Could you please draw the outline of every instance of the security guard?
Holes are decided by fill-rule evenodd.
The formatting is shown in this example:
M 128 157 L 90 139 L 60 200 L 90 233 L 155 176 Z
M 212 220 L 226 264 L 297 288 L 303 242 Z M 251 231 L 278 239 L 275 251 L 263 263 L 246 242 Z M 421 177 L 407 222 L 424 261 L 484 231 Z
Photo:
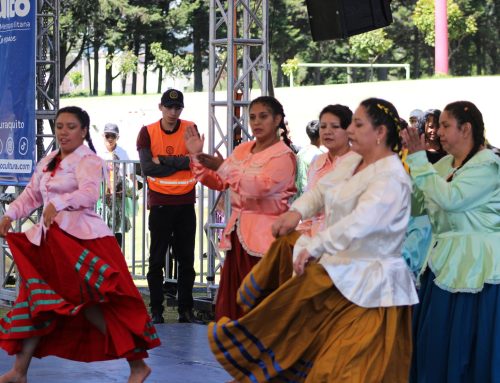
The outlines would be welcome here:
M 171 246 L 178 263 L 178 286 L 177 284 L 179 323 L 195 322 L 192 311 L 193 307 L 193 298 L 192 293 L 195 276 L 194 263 L 194 252 L 196 228 L 196 220 L 194 207 L 196 182 L 190 169 L 190 161 L 184 141 L 184 131 L 189 126 L 196 126 L 193 122 L 180 119 L 184 104 L 182 91 L 170 89 L 163 93 L 159 106 L 162 116 L 160 120 L 142 128 L 137 139 L 137 148 L 143 173 L 147 176 L 148 190 L 149 227 L 151 238 L 149 264 L 147 276 L 150 298 L 151 316 L 155 324 L 164 323 L 163 313 L 164 309 L 163 274 L 167 249 Z

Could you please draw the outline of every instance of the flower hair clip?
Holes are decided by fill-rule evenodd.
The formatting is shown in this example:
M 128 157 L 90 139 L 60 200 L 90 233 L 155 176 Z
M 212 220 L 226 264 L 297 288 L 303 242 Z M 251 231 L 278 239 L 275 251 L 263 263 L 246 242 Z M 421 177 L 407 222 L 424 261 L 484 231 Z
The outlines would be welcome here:
M 394 120 L 398 134 L 401 130 L 401 127 L 400 122 L 391 112 L 388 107 L 385 106 L 379 103 L 376 103 L 377 107 L 381 110 L 387 115 L 389 116 Z
M 377 103 L 377 107 L 385 113 L 385 114 L 390 115 L 391 115 L 390 111 L 389 110 L 386 106 L 384 106 L 381 104 Z

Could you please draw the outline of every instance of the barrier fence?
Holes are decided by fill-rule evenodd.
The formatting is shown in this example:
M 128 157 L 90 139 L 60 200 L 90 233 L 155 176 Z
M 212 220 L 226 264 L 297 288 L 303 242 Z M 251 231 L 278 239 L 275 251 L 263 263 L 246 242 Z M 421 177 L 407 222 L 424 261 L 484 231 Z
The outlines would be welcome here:
M 113 176 L 107 178 L 101 187 L 101 196 L 96 206 L 96 210 L 103 218 L 117 238 L 133 278 L 138 281 L 146 279 L 149 253 L 149 240 L 147 198 L 147 185 L 141 173 L 139 161 L 112 160 L 107 162 L 110 169 L 114 169 Z M 195 269 L 197 273 L 195 284 L 206 288 L 208 297 L 213 294 L 214 286 L 217 282 L 215 259 L 207 254 L 207 242 L 205 236 L 204 224 L 206 220 L 207 190 L 199 183 L 196 187 L 196 203 L 197 225 L 195 256 Z M 0 264 L 0 301 L 11 304 L 16 298 L 16 287 L 15 282 L 17 278 L 15 266 L 10 252 L 3 239 L 1 239 Z M 166 256 L 165 282 L 176 282 L 175 255 L 170 250 Z M 41 209 L 27 219 L 16 223 L 15 231 L 24 231 L 37 222 L 41 214 Z M 20 190 L 11 191 L 0 196 L 5 205 L 13 200 Z

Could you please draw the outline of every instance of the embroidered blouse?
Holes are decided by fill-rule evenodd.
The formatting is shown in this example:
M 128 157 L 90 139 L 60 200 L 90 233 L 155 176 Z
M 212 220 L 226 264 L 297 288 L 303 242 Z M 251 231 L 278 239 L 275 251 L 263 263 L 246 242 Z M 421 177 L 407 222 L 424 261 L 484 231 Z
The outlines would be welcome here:
M 340 163 L 335 170 L 319 180 L 318 184 L 293 203 L 291 209 L 298 211 L 304 218 L 311 217 L 324 208 L 326 228 L 317 233 L 313 238 L 303 235 L 299 238 L 294 249 L 294 257 L 304 248 L 312 256 L 319 259 L 319 263 L 324 267 L 335 285 L 346 299 L 361 307 L 384 307 L 416 304 L 418 300 L 412 276 L 402 256 L 401 251 L 410 214 L 411 181 L 398 157 L 394 155 L 379 160 L 354 175 L 354 172 L 361 160 L 361 155 L 354 153 Z
M 412 214 L 418 215 L 427 213 L 431 222 L 433 235 L 429 252 L 422 268 L 428 266 L 436 276 L 435 283 L 443 289 L 453 292 L 476 292 L 482 290 L 485 283 L 500 283 L 500 158 L 488 149 L 483 149 L 476 154 L 461 168 L 456 171 L 453 167 L 453 157 L 449 154 L 433 165 L 428 161 L 425 151 L 420 151 L 409 155 L 407 160 L 415 186 L 412 203 Z M 453 172 L 453 179 L 449 182 L 445 181 Z
M 196 161 L 191 161 L 191 166 L 196 179 L 213 190 L 221 190 L 230 189 L 231 203 L 231 215 L 227 222 L 219 245 L 222 250 L 231 250 L 230 234 L 236 227 L 238 237 L 244 249 L 252 256 L 262 257 L 274 239 L 271 231 L 271 227 L 276 218 L 289 208 L 288 201 L 296 192 L 295 181 L 296 163 L 295 156 L 291 149 L 281 141 L 257 153 L 251 153 L 256 142 L 250 141 L 238 145 L 232 154 L 227 158 L 216 172 L 206 168 Z
M 110 230 L 99 215 L 93 210 L 100 194 L 100 186 L 103 179 L 104 165 L 103 160 L 85 145 L 81 145 L 73 152 L 60 161 L 57 168 L 51 172 L 46 170 L 47 165 L 58 152 L 53 152 L 41 160 L 37 166 L 31 180 L 21 194 L 8 207 L 6 215 L 15 220 L 29 216 L 32 211 L 40 207 L 45 207 L 48 203 L 52 203 L 58 212 L 54 220 L 62 230 L 75 237 L 82 239 L 92 239 L 112 235 Z M 25 232 L 29 241 L 36 245 L 40 244 L 44 232 L 49 229 L 44 227 L 43 222 L 39 222 Z
M 341 156 L 337 156 L 332 160 L 327 152 L 316 157 L 311 164 L 308 170 L 306 191 L 313 188 L 318 183 L 319 179 L 335 169 L 336 166 L 344 159 L 354 153 L 350 151 Z M 302 221 L 296 229 L 304 234 L 307 234 L 313 236 L 320 230 L 324 229 L 324 210 L 311 218 Z

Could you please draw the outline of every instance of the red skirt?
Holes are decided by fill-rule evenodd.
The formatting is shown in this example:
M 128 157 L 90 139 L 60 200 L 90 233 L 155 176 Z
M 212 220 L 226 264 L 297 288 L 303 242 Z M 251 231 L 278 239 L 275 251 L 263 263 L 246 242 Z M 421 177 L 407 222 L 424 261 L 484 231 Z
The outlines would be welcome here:
M 69 235 L 53 224 L 39 247 L 32 244 L 23 233 L 9 233 L 6 238 L 17 266 L 19 278 L 19 294 L 12 309 L 0 322 L 0 346 L 10 355 L 21 352 L 23 339 L 39 336 L 41 338 L 33 356 L 40 358 L 51 355 L 76 361 L 86 362 L 125 358 L 132 360 L 148 357 L 146 350 L 159 346 L 160 341 L 148 314 L 141 296 L 133 282 L 126 263 L 115 238 L 111 236 L 97 239 L 82 240 Z M 102 333 L 85 318 L 84 308 L 98 304 L 106 321 L 106 335 Z
M 231 234 L 231 250 L 227 251 L 221 274 L 215 309 L 215 319 L 218 320 L 223 317 L 227 317 L 234 320 L 240 318 L 244 313 L 242 309 L 237 303 L 237 293 L 241 283 L 245 277 L 255 265 L 259 262 L 261 258 L 249 255 L 242 246 L 235 229 Z

